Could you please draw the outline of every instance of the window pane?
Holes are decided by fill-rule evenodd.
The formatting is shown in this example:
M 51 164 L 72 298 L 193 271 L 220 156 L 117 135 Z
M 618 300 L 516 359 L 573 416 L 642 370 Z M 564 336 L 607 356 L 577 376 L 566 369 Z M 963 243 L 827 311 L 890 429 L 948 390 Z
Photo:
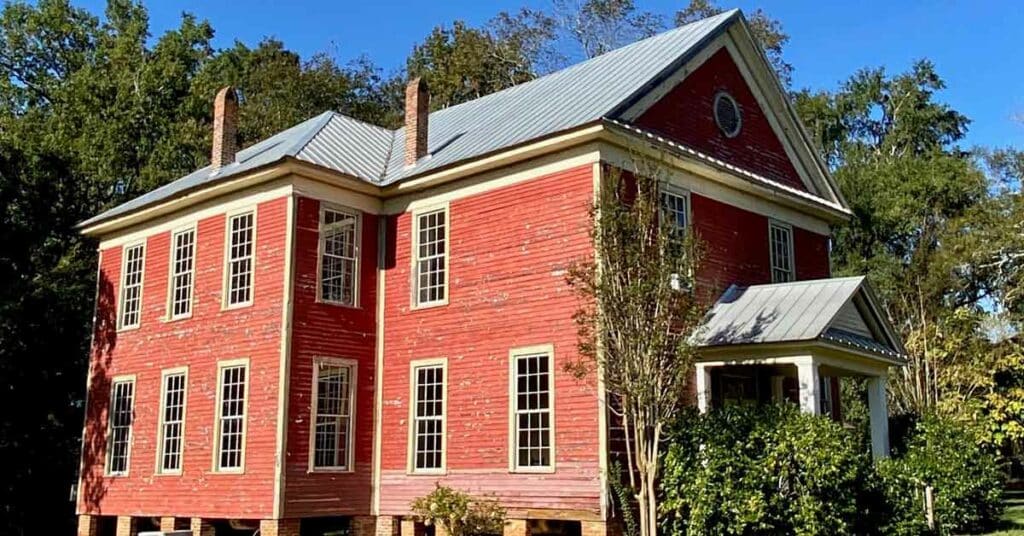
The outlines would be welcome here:
M 172 266 L 171 285 L 171 318 L 187 316 L 191 313 L 192 291 L 194 272 L 195 240 L 195 230 L 188 230 L 174 234 L 172 241 L 172 257 L 171 262 Z
M 218 443 L 219 449 L 219 469 L 232 469 L 241 467 L 245 412 L 246 380 L 247 368 L 244 364 L 221 368 L 221 376 L 220 434 Z
M 164 390 L 163 409 L 161 413 L 163 442 L 161 446 L 162 452 L 160 466 L 162 471 L 177 471 L 181 469 L 181 457 L 183 440 L 185 392 L 185 373 L 176 373 L 164 376 Z
M 355 304 L 355 281 L 357 266 L 357 216 L 346 212 L 326 209 L 323 211 L 320 232 L 321 248 L 321 267 L 320 280 L 321 300 L 351 306 Z
M 327 468 L 348 469 L 351 446 L 350 442 L 352 410 L 352 368 L 346 365 L 318 363 L 316 380 L 317 384 L 316 417 L 314 445 L 314 468 Z
M 228 305 L 242 304 L 249 302 L 252 296 L 252 282 L 254 218 L 254 213 L 250 212 L 233 216 L 229 220 L 229 229 L 228 270 Z
M 416 248 L 417 258 L 415 263 L 416 273 L 413 278 L 416 289 L 414 295 L 418 304 L 442 302 L 445 298 L 446 286 L 446 211 L 442 209 L 437 211 L 418 215 L 417 220 L 418 247 Z
M 124 248 L 124 266 L 121 289 L 121 314 L 120 319 L 121 327 L 137 327 L 140 323 L 140 318 L 142 283 L 144 260 L 144 246 L 141 244 Z
M 414 469 L 437 469 L 442 467 L 442 454 L 444 419 L 444 368 L 440 365 L 416 367 L 414 376 L 415 380 L 414 421 Z
M 772 223 L 769 230 L 771 261 L 771 274 L 773 283 L 793 281 L 794 277 L 793 265 L 792 230 L 788 227 L 780 224 Z
M 514 381 L 515 390 L 514 407 L 516 431 L 513 436 L 516 440 L 516 462 L 518 467 L 551 467 L 551 425 L 550 384 L 551 386 L 549 355 L 545 353 L 515 357 L 516 377 Z
M 116 381 L 112 386 L 111 406 L 109 410 L 109 429 L 108 474 L 126 474 L 129 467 L 129 454 L 131 430 L 133 419 L 133 410 L 134 380 Z

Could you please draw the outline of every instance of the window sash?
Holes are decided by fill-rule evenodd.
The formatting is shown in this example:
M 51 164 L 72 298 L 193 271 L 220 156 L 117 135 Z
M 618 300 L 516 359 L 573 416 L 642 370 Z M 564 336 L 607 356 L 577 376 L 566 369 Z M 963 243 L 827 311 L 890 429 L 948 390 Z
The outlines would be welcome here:
M 108 430 L 107 475 L 128 475 L 130 464 L 131 435 L 134 416 L 134 380 L 115 380 L 111 386 L 111 402 L 108 411 Z
M 160 429 L 161 438 L 159 455 L 160 473 L 171 473 L 181 471 L 184 434 L 185 402 L 187 389 L 185 372 L 177 372 L 164 375 L 163 382 L 163 392 L 160 416 L 161 420 Z
M 319 277 L 320 299 L 325 302 L 355 307 L 358 271 L 358 215 L 347 211 L 330 208 L 326 208 L 321 211 L 320 234 L 320 272 Z
M 772 222 L 770 226 L 771 277 L 773 283 L 788 282 L 794 280 L 793 259 L 792 230 L 790 227 Z
M 684 231 L 689 224 L 689 197 L 684 193 L 663 189 L 661 193 L 661 205 L 662 213 L 667 219 L 669 224 L 674 231 L 678 233 Z
M 414 443 L 412 465 L 413 471 L 431 471 L 442 470 L 444 465 L 445 421 L 445 367 L 441 364 L 414 367 L 413 428 L 413 439 Z
M 216 466 L 218 470 L 238 470 L 242 468 L 244 452 L 246 407 L 247 365 L 222 366 L 219 380 L 218 433 Z
M 415 219 L 416 223 L 415 235 L 416 239 L 415 250 L 414 296 L 416 305 L 426 305 L 442 303 L 446 300 L 447 284 L 447 209 L 444 208 L 428 212 L 417 214 Z
M 189 229 L 174 234 L 172 238 L 170 318 L 175 319 L 191 316 L 195 261 L 195 229 Z
M 227 281 L 228 285 L 227 300 L 229 306 L 246 304 L 251 303 L 252 297 L 254 253 L 254 227 L 255 213 L 251 211 L 231 216 L 228 221 L 229 244 L 228 249 L 228 268 Z
M 121 313 L 119 319 L 121 328 L 134 328 L 139 326 L 141 322 L 141 305 L 145 250 L 144 243 L 126 247 L 122 250 L 124 256 L 123 263 L 120 298 Z
M 553 465 L 553 418 L 552 405 L 553 387 L 549 352 L 518 355 L 514 357 L 513 400 L 513 421 L 514 465 L 516 469 L 550 469 Z
M 353 438 L 353 403 L 355 388 L 354 365 L 323 360 L 315 364 L 314 432 L 312 438 L 313 442 L 312 465 L 314 469 L 350 470 Z

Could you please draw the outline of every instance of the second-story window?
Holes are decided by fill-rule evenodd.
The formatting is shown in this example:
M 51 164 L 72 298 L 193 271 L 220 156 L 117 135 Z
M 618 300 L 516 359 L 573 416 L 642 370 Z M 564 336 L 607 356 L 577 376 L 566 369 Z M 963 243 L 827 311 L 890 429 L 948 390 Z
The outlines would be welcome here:
M 413 472 L 433 472 L 442 471 L 444 467 L 445 427 L 446 402 L 445 397 L 445 367 L 443 363 L 423 363 L 413 366 L 412 428 L 412 453 L 411 468 Z
M 244 451 L 248 363 L 244 362 L 221 363 L 220 370 L 217 416 L 217 446 L 216 469 L 220 471 L 239 471 L 243 468 Z
M 414 214 L 414 305 L 419 306 L 442 304 L 446 302 L 447 296 L 447 208 Z
M 685 192 L 674 189 L 670 189 L 666 187 L 661 190 L 661 201 L 662 213 L 667 220 L 668 225 L 677 233 L 683 232 L 689 224 L 689 199 Z
M 171 277 L 170 290 L 170 318 L 174 319 L 187 317 L 191 315 L 193 283 L 194 279 L 195 233 L 193 228 L 177 232 L 172 235 Z
M 111 400 L 108 415 L 109 420 L 107 462 L 107 474 L 114 475 L 124 475 L 128 473 L 129 467 L 132 428 L 134 413 L 134 390 L 135 382 L 134 378 L 116 379 L 112 382 Z
M 130 246 L 126 246 L 123 251 L 123 263 L 121 284 L 119 328 L 134 328 L 140 326 L 145 244 L 137 244 Z
M 160 420 L 159 465 L 160 473 L 176 473 L 181 471 L 184 429 L 184 420 L 186 389 L 186 373 L 182 370 L 164 372 Z
M 326 302 L 349 306 L 354 306 L 356 302 L 358 259 L 358 216 L 352 212 L 331 208 L 325 208 L 321 211 L 320 232 L 320 299 Z
M 794 269 L 792 235 L 792 228 L 788 225 L 779 222 L 771 221 L 769 225 L 769 240 L 772 283 L 788 282 L 794 280 Z
M 315 386 L 315 424 L 313 452 L 313 469 L 347 470 L 351 468 L 352 438 L 352 419 L 354 384 L 353 364 L 339 360 L 321 359 L 314 362 Z
M 231 216 L 228 220 L 227 282 L 227 303 L 229 307 L 249 304 L 252 300 L 253 268 L 254 260 L 254 225 L 255 213 L 251 211 Z

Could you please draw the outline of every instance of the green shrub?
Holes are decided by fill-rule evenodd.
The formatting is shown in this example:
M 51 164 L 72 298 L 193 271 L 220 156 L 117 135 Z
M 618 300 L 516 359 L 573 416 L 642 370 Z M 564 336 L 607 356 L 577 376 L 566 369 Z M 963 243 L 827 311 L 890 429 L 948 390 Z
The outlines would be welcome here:
M 904 451 L 892 459 L 878 462 L 877 471 L 893 512 L 893 517 L 886 532 L 893 534 L 918 534 L 924 525 L 924 486 L 929 485 L 933 488 L 935 515 L 938 533 L 947 534 L 977 531 L 992 528 L 1001 514 L 1002 478 L 995 455 L 981 446 L 980 437 L 976 430 L 961 422 L 929 416 L 918 422 L 910 432 Z
M 438 484 L 432 493 L 412 501 L 411 508 L 424 524 L 441 526 L 450 536 L 474 536 L 503 534 L 505 512 L 495 499 L 487 498 L 475 498 L 466 493 Z
M 674 431 L 673 442 L 665 458 L 663 477 L 660 483 L 662 531 L 667 534 L 848 534 L 858 530 L 858 523 L 870 503 L 864 500 L 870 474 L 870 462 L 850 433 L 828 419 L 800 414 L 795 408 L 786 405 L 755 408 L 729 408 L 712 412 L 705 416 L 690 415 L 682 419 Z

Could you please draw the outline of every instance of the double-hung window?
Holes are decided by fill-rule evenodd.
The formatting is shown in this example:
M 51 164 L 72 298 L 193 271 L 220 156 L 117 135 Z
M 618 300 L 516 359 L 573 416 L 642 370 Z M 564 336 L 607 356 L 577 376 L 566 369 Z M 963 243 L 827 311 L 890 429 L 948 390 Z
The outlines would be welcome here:
M 141 310 L 145 247 L 144 243 L 124 247 L 123 256 L 120 301 L 119 327 L 123 329 L 139 327 L 141 320 Z
M 512 466 L 514 470 L 549 470 L 553 468 L 553 389 L 550 348 L 514 350 L 511 355 L 512 387 Z
M 789 282 L 794 280 L 794 268 L 792 234 L 792 229 L 789 225 L 774 221 L 769 222 L 769 239 L 771 270 L 771 278 L 773 283 Z
M 169 315 L 171 319 L 185 318 L 191 315 L 195 264 L 195 251 L 196 239 L 195 229 L 187 229 L 172 234 L 171 246 L 170 307 Z
M 412 366 L 412 415 L 411 424 L 412 448 L 410 465 L 412 472 L 443 472 L 445 465 L 446 394 L 445 384 L 446 367 L 443 361 L 414 362 Z
M 158 450 L 158 472 L 166 474 L 179 473 L 182 469 L 182 459 L 187 381 L 187 374 L 183 368 L 164 372 L 163 377 Z
M 226 265 L 226 298 L 228 307 L 247 305 L 252 302 L 253 288 L 255 215 L 253 210 L 228 217 L 227 227 L 228 243 Z
M 661 191 L 661 206 L 663 218 L 665 217 L 670 228 L 675 233 L 681 235 L 689 224 L 689 197 L 685 192 L 674 188 L 663 187 Z
M 314 364 L 315 406 L 312 461 L 313 470 L 351 470 L 352 466 L 353 403 L 355 390 L 355 366 L 352 362 L 333 359 L 317 359 Z
M 325 302 L 349 306 L 356 306 L 358 262 L 358 214 L 345 210 L 325 207 L 321 210 L 320 229 L 320 278 L 319 283 L 320 299 Z
M 134 393 L 135 381 L 134 377 L 127 377 L 113 380 L 111 388 L 111 399 L 108 414 L 108 428 L 107 475 L 126 475 L 129 470 L 129 465 L 132 435 L 132 429 L 134 414 Z
M 447 302 L 448 261 L 448 208 L 440 208 L 414 214 L 413 220 L 414 226 L 413 232 L 414 242 L 413 291 L 414 305 L 419 306 L 439 305 Z
M 218 402 L 217 413 L 215 469 L 223 472 L 241 471 L 244 466 L 244 451 L 245 445 L 248 360 L 221 363 L 219 367 Z

